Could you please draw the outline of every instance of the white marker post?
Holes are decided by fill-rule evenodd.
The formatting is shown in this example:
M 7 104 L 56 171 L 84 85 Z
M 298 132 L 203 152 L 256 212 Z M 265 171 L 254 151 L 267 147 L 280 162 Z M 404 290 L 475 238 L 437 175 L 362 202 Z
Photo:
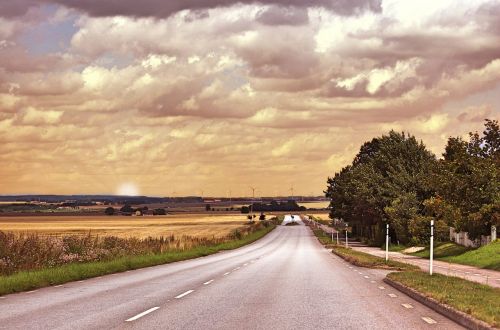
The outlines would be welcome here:
M 337 245 L 339 245 L 339 241 L 338 230 L 336 232 Z
M 347 249 L 348 247 L 348 233 L 347 228 L 348 230 L 348 226 L 346 223 L 346 240 L 345 245 Z
M 430 263 L 429 272 L 431 276 L 433 273 L 433 250 L 434 230 L 434 220 L 431 220 L 431 228 L 430 245 Z
M 389 224 L 387 224 L 386 227 L 386 247 L 385 260 L 388 261 L 388 255 L 389 239 Z
M 333 230 L 332 228 L 331 236 L 331 240 L 333 243 Z

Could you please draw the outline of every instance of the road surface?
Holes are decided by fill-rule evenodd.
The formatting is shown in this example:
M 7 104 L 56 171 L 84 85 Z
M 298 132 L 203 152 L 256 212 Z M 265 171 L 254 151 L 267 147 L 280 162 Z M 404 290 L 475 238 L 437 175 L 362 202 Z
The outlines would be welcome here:
M 387 271 L 360 268 L 349 265 L 323 248 L 306 226 L 280 226 L 261 240 L 242 248 L 202 258 L 132 271 L 1 297 L 0 302 L 0 328 L 12 329 L 272 329 L 461 329 L 460 326 L 386 285 L 382 281 Z

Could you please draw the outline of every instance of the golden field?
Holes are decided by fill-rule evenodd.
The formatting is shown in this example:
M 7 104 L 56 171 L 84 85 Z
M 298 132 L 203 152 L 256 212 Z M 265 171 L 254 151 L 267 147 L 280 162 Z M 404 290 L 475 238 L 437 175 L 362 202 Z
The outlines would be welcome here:
M 228 215 L 183 214 L 179 215 L 153 216 L 134 217 L 128 216 L 94 216 L 90 215 L 66 216 L 14 216 L 0 217 L 0 231 L 18 232 L 34 232 L 44 235 L 85 235 L 89 233 L 100 236 L 135 237 L 139 238 L 167 236 L 173 234 L 177 237 L 184 235 L 209 238 L 225 236 L 235 229 L 243 227 L 247 221 L 245 215 L 234 214 Z

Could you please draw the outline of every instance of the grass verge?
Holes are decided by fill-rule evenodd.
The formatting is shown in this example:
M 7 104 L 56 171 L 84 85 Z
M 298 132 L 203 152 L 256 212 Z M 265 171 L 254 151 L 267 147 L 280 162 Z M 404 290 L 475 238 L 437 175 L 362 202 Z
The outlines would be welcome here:
M 386 261 L 385 259 L 361 252 L 347 248 L 339 246 L 334 246 L 332 252 L 347 261 L 357 266 L 365 267 L 370 268 L 374 268 L 396 270 L 416 270 L 419 268 L 416 266 L 391 260 Z
M 411 271 L 411 272 L 389 273 L 387 277 L 414 289 L 427 296 L 433 298 L 438 301 L 486 322 L 496 327 L 500 325 L 500 289 L 465 280 L 460 278 L 438 274 L 430 275 L 420 271 Z
M 445 258 L 451 256 L 459 255 L 471 250 L 472 249 L 457 244 L 452 242 L 442 242 L 435 244 L 434 251 L 434 259 Z M 430 255 L 429 247 L 426 247 L 424 250 L 410 254 L 412 255 L 428 259 Z
M 497 240 L 489 244 L 476 249 L 468 248 L 451 242 L 439 243 L 434 250 L 434 259 L 466 265 L 474 266 L 480 268 L 496 270 L 500 270 L 500 240 Z M 428 246 L 425 250 L 411 254 L 417 256 L 424 258 L 429 258 L 429 250 Z
M 474 266 L 482 268 L 495 270 L 500 271 L 500 240 L 497 240 L 487 245 L 474 250 L 471 250 L 459 255 L 445 257 L 440 259 L 450 262 L 461 264 Z
M 246 236 L 241 239 L 231 241 L 211 246 L 200 246 L 184 251 L 177 252 L 173 251 L 160 254 L 154 254 L 119 258 L 109 261 L 82 263 L 73 263 L 61 266 L 31 271 L 22 271 L 9 276 L 0 276 L 0 295 L 31 290 L 48 286 L 61 284 L 72 281 L 80 280 L 103 275 L 152 266 L 205 256 L 216 253 L 223 250 L 229 250 L 238 248 L 251 243 L 263 237 L 275 228 L 275 224 L 259 230 Z

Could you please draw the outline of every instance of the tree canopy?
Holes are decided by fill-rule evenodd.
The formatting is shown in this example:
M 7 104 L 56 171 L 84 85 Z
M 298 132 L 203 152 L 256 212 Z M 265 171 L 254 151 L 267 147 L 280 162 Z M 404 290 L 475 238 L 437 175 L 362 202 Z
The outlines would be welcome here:
M 434 218 L 436 225 L 436 233 L 441 240 L 446 237 L 449 225 L 469 232 L 471 238 L 475 238 L 489 233 L 490 226 L 499 223 L 499 194 L 500 134 L 498 122 L 493 120 L 486 120 L 484 134 L 470 133 L 469 141 L 464 141 L 460 138 L 450 137 L 442 159 L 438 160 L 425 146 L 422 142 L 409 134 L 392 131 L 363 144 L 351 165 L 345 167 L 328 179 L 325 194 L 330 200 L 330 218 L 347 221 L 356 235 L 378 243 L 383 240 L 383 228 L 387 222 L 391 225 L 391 236 L 402 243 L 423 242 L 428 239 L 427 229 L 429 220 Z

